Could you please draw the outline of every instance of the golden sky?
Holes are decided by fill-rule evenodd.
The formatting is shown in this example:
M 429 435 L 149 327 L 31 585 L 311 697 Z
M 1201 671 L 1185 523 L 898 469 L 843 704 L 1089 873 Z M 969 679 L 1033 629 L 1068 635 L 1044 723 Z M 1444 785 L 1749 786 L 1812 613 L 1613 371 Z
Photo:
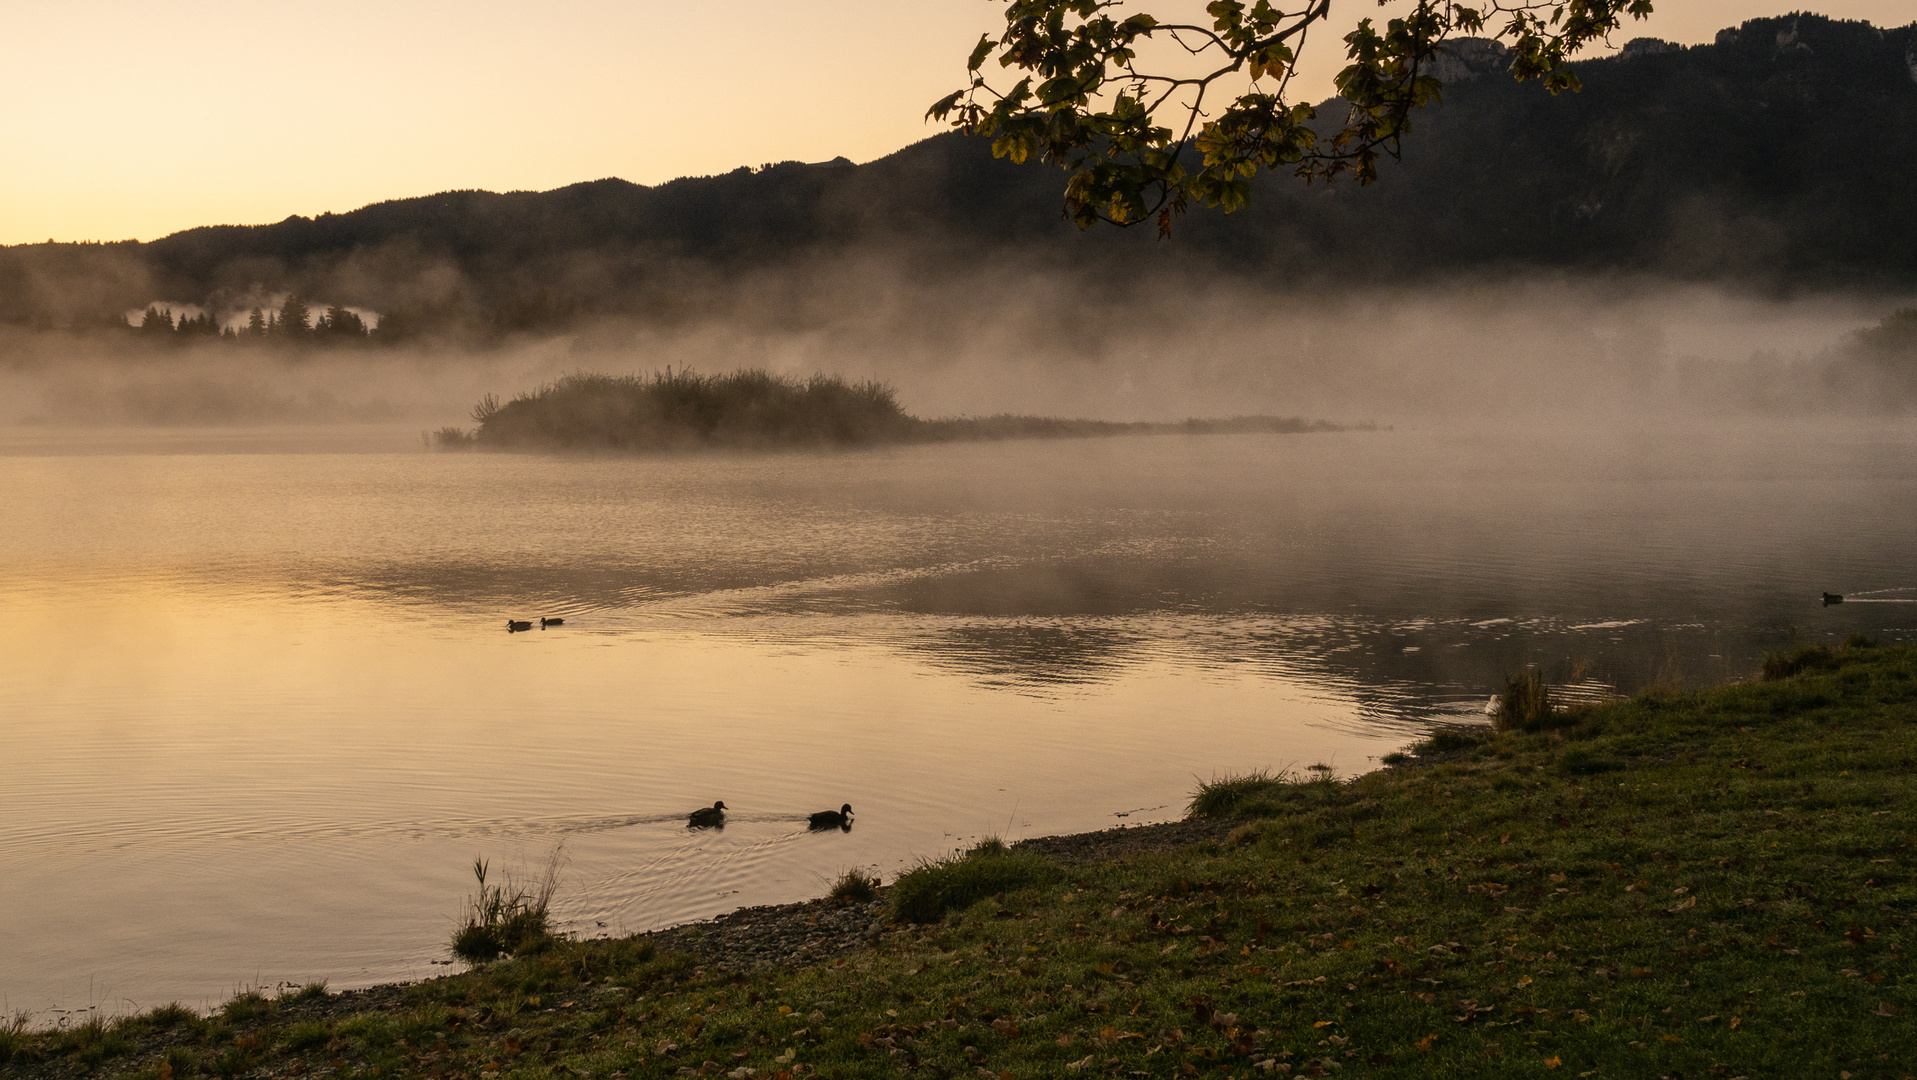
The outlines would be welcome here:
M 962 83 L 963 56 L 1004 8 L 998 0 L 738 0 L 724 5 L 652 0 L 379 0 L 268 4 L 230 0 L 0 0 L 0 243 L 156 237 L 200 224 L 265 222 L 451 189 L 541 190 L 611 175 L 646 184 L 779 160 L 874 159 L 937 131 L 922 118 L 928 103 Z M 1688 43 L 1708 41 L 1718 28 L 1789 9 L 1781 0 L 1659 0 L 1662 12 L 1616 39 L 1647 35 Z M 1327 95 L 1344 26 L 1378 10 L 1366 0 L 1343 0 L 1331 33 L 1317 34 L 1304 71 L 1313 99 Z M 1892 27 L 1917 17 L 1912 0 L 1823 0 L 1817 11 Z M 1156 0 L 1139 6 L 1163 16 L 1202 0 Z

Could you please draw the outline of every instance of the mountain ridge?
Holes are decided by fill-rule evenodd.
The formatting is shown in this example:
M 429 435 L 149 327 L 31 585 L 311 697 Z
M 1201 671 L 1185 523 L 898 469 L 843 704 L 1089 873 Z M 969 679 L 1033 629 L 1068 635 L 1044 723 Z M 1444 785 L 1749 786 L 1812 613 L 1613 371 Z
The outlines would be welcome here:
M 1404 282 L 1461 273 L 1633 273 L 1779 289 L 1847 287 L 1902 289 L 1917 285 L 1917 202 L 1907 178 L 1917 174 L 1917 23 L 1893 29 L 1799 13 L 1746 22 L 1697 47 L 1637 38 L 1617 56 L 1580 62 L 1584 91 L 1555 97 L 1499 75 L 1499 45 L 1467 38 L 1441 58 L 1445 102 L 1417 114 L 1401 160 L 1386 164 L 1377 186 L 1303 185 L 1287 174 L 1259 176 L 1251 209 L 1232 215 L 1194 210 L 1162 244 L 1144 230 L 1077 230 L 1060 217 L 1061 172 L 992 159 L 985 141 L 944 132 L 870 162 L 786 163 L 646 186 L 608 177 L 539 192 L 447 191 L 264 225 L 205 225 L 145 243 L 0 247 L 0 323 L 46 328 L 97 325 L 159 300 L 233 313 L 289 293 L 401 316 L 391 329 L 481 318 L 513 330 L 565 323 L 587 312 L 657 319 L 740 274 L 877 252 L 928 274 L 1005 259 L 1099 277 L 1174 266 L 1297 283 Z

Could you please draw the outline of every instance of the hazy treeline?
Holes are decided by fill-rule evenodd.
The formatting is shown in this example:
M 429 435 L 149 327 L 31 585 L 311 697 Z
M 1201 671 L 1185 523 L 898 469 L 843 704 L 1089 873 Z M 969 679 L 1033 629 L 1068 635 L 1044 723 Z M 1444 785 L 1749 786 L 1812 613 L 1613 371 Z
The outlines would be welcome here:
M 190 305 L 228 321 L 256 307 L 275 312 L 288 295 L 380 316 L 376 340 L 394 344 L 435 338 L 473 343 L 566 330 L 610 318 L 671 327 L 721 314 L 740 276 L 844 263 L 863 251 L 894 252 L 904 273 L 937 276 L 1012 259 L 1051 272 L 1083 274 L 1091 289 L 1170 266 L 1197 273 L 1227 271 L 1270 286 L 1409 283 L 1462 273 L 1623 272 L 1750 286 L 1907 288 L 1917 283 L 1917 204 L 1907 189 L 1917 163 L 1917 32 L 1799 15 L 1752 21 L 1691 49 L 1640 39 L 1616 57 L 1579 64 L 1584 91 L 1555 97 L 1502 75 L 1508 57 L 1488 42 L 1458 42 L 1441 66 L 1446 101 L 1419 114 L 1403 155 L 1374 187 L 1303 185 L 1285 175 L 1260 177 L 1250 211 L 1189 213 L 1166 243 L 1141 230 L 1077 230 L 1060 218 L 1060 173 L 994 160 L 985 141 L 943 134 L 866 165 L 789 163 L 644 187 L 609 178 L 542 193 L 450 192 L 269 225 L 199 227 L 149 243 L 21 245 L 0 250 L 0 323 L 39 328 L 100 328 L 156 302 Z M 771 288 L 752 297 L 764 320 L 804 323 L 807 297 Z
M 148 305 L 136 327 L 142 337 L 151 340 L 214 338 L 230 342 L 321 343 L 364 342 L 373 332 L 359 314 L 337 303 L 315 313 L 299 295 L 288 295 L 277 310 L 252 307 L 243 326 L 227 326 L 210 311 L 175 315 L 171 307 Z

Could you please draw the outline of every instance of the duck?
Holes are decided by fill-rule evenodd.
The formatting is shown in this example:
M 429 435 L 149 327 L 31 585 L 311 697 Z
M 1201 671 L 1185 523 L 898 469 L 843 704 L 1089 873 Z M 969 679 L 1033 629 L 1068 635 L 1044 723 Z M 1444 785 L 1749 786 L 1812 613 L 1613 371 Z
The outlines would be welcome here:
M 530 621 L 513 620 L 509 619 L 507 624 L 509 632 L 516 632 L 530 630 L 532 625 Z
M 552 626 L 560 626 L 564 624 L 564 618 L 553 618 L 541 617 L 539 621 L 542 629 Z
M 723 801 L 717 801 L 713 806 L 698 809 L 688 814 L 688 826 L 701 828 L 712 827 L 723 827 L 725 820 L 725 813 L 726 807 Z
M 810 828 L 815 829 L 840 828 L 849 828 L 852 811 L 850 803 L 843 805 L 839 811 L 822 811 L 811 814 L 808 819 Z
M 1825 591 L 1822 595 L 1822 602 L 1824 606 L 1829 606 L 1833 604 L 1840 604 L 1844 602 L 1844 597 L 1840 594 L 1832 594 Z

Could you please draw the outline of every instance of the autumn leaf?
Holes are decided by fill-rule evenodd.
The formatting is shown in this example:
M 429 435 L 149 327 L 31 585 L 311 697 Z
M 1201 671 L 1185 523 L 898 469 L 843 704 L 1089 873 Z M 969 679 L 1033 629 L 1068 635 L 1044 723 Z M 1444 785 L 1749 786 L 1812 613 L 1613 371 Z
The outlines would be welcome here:
M 1544 1060 L 1543 1064 L 1546 1069 L 1556 1069 L 1562 1065 L 1561 1057 L 1555 1055 Z

